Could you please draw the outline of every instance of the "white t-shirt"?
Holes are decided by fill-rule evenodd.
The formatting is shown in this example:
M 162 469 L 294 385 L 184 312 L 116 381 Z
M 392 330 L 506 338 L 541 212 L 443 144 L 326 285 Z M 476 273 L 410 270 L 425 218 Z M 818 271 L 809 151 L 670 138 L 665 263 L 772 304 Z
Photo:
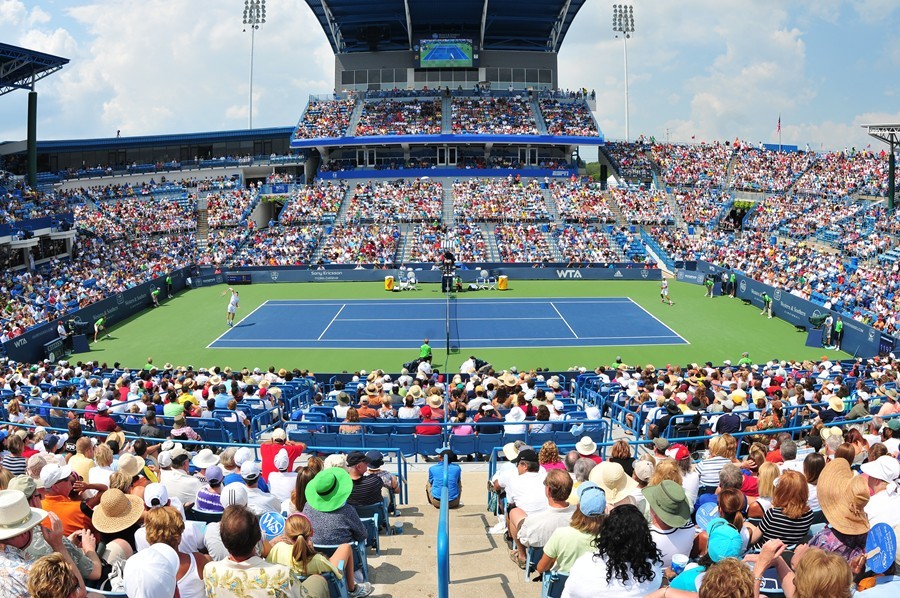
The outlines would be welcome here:
M 569 578 L 561 595 L 562 598 L 594 598 L 598 596 L 605 598 L 640 598 L 660 588 L 662 581 L 662 573 L 658 563 L 653 564 L 653 579 L 639 584 L 630 576 L 625 584 L 614 574 L 608 584 L 606 580 L 606 563 L 604 559 L 596 558 L 592 552 L 588 552 L 577 559 L 569 572 Z
M 693 524 L 689 522 L 685 527 L 666 530 L 662 530 L 655 525 L 650 525 L 651 535 L 657 547 L 662 554 L 662 567 L 670 567 L 673 555 L 678 554 L 690 555 L 696 533 L 696 530 Z
M 507 498 L 509 503 L 514 503 L 516 507 L 520 508 L 527 514 L 539 512 L 550 508 L 545 492 L 544 481 L 547 471 L 541 467 L 538 472 L 527 472 L 517 476 L 509 481 L 506 487 Z
M 888 490 L 884 490 L 872 496 L 865 507 L 865 511 L 868 517 L 870 525 L 874 525 L 878 523 L 886 523 L 892 527 L 900 525 L 900 496 L 895 492 L 891 492 Z
M 515 464 L 509 462 L 505 462 L 499 465 L 491 481 L 493 482 L 497 482 L 501 489 L 505 489 L 510 481 L 516 477 L 518 477 L 518 472 Z
M 289 500 L 292 493 L 295 488 L 296 484 L 297 473 L 276 471 L 270 473 L 268 480 L 269 492 L 280 501 Z

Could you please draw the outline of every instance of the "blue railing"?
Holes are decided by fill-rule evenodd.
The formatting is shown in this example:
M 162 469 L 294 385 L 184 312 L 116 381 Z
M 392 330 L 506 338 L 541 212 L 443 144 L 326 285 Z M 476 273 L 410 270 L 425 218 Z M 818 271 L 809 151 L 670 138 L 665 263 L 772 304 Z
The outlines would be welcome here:
M 449 598 L 450 569 L 449 546 L 449 490 L 448 486 L 449 480 L 449 455 L 443 454 L 442 488 L 437 537 L 437 560 L 438 582 L 438 598 Z

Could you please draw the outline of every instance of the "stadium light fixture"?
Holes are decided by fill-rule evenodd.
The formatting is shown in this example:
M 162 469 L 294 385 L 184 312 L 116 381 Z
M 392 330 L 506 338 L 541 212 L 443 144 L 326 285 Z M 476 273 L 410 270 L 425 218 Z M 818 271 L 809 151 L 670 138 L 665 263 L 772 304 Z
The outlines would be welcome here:
M 243 18 L 244 32 L 250 27 L 251 35 L 250 70 L 249 79 L 250 83 L 249 104 L 249 129 L 252 129 L 253 103 L 253 73 L 255 41 L 255 31 L 266 22 L 266 0 L 244 0 Z
M 626 128 L 625 137 L 626 142 L 630 140 L 629 97 L 627 41 L 635 31 L 635 24 L 633 10 L 633 6 L 629 4 L 613 4 L 613 30 L 618 38 L 620 33 L 622 35 L 624 51 L 625 102 L 625 124 Z

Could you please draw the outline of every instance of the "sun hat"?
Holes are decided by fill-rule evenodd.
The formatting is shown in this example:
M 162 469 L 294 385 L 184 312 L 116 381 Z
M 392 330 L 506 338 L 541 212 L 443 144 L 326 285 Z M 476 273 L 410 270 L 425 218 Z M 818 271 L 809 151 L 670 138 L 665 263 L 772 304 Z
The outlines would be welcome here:
M 894 457 L 887 455 L 883 455 L 873 462 L 864 463 L 860 466 L 861 472 L 872 478 L 888 482 L 894 482 L 900 475 L 900 462 Z
M 186 420 L 184 414 L 179 414 L 174 417 L 173 422 L 173 428 L 178 429 L 182 428 L 186 426 Z
M 502 449 L 504 457 L 509 461 L 511 461 L 516 458 L 521 448 L 525 448 L 521 443 L 511 442 L 503 445 Z
M 443 398 L 439 395 L 435 394 L 428 397 L 426 402 L 430 408 L 434 409 L 440 409 L 443 405 Z
M 653 475 L 656 466 L 651 462 L 647 460 L 636 460 L 633 465 L 634 476 L 642 482 L 647 483 Z
M 223 508 L 234 505 L 239 505 L 246 506 L 248 503 L 248 496 L 247 487 L 242 483 L 236 481 L 225 486 L 222 490 L 220 497 L 220 502 Z
M 658 484 L 644 488 L 642 492 L 653 512 L 664 523 L 674 528 L 679 528 L 683 526 L 690 520 L 691 508 L 686 496 L 684 489 L 681 485 L 671 480 L 665 480 Z
M 210 448 L 204 448 L 195 455 L 191 461 L 194 466 L 200 469 L 205 469 L 214 465 L 218 464 L 220 459 L 218 455 L 214 454 Z
M 867 516 L 864 509 L 870 498 L 867 482 L 863 477 L 855 475 L 850 468 L 850 464 L 844 459 L 834 459 L 826 464 L 821 473 L 817 485 L 819 502 L 824 515 L 831 526 L 839 532 L 850 535 L 866 534 L 870 528 Z
M 607 504 L 605 492 L 596 484 L 592 482 L 584 482 L 578 486 L 577 491 L 578 501 L 579 499 L 578 508 L 581 513 L 586 516 L 597 516 L 605 513 Z
M 365 390 L 366 395 L 371 396 L 376 396 L 379 394 L 377 388 L 375 384 L 370 382 L 370 383 L 366 385 Z
M 272 432 L 271 439 L 276 442 L 281 441 L 285 441 L 287 437 L 286 432 L 283 428 L 277 428 Z
M 332 467 L 320 471 L 308 484 L 305 491 L 307 501 L 311 507 L 321 512 L 333 512 L 345 504 L 353 488 L 353 482 L 348 472 L 342 468 Z
M 667 450 L 670 444 L 668 440 L 660 437 L 661 438 L 655 438 L 652 442 L 654 446 L 657 450 L 661 452 Z
M 826 427 L 821 429 L 819 434 L 823 441 L 827 440 L 830 436 L 842 436 L 843 434 L 841 428 L 836 426 Z
M 37 526 L 48 515 L 47 511 L 31 507 L 26 496 L 22 491 L 14 489 L 0 490 L 0 541 L 12 538 Z
M 743 541 L 738 531 L 723 518 L 717 517 L 710 521 L 707 526 L 708 540 L 707 552 L 710 558 L 714 562 L 718 562 L 726 558 L 739 558 L 741 554 L 743 546 Z
M 99 505 L 95 508 L 91 520 L 93 527 L 101 533 L 115 533 L 129 528 L 140 519 L 144 511 L 144 507 L 142 499 L 136 495 L 126 494 L 117 488 L 110 488 L 102 494 Z
M 130 453 L 126 453 L 121 455 L 118 461 L 118 471 L 131 478 L 132 478 L 143 470 L 146 463 L 143 458 Z
M 165 506 L 169 503 L 169 496 L 166 487 L 160 483 L 152 483 L 145 486 L 144 497 L 144 502 L 147 508 L 151 508 Z
M 828 404 L 829 408 L 839 413 L 843 413 L 845 407 L 843 399 L 836 396 L 829 397 Z
M 31 499 L 37 489 L 37 483 L 33 477 L 23 474 L 14 477 L 10 480 L 7 486 L 7 490 L 18 490 L 24 493 L 27 499 Z
M 287 470 L 290 465 L 288 452 L 284 449 L 280 449 L 273 459 L 273 464 L 279 471 L 283 472 Z
M 254 461 L 246 461 L 241 465 L 240 472 L 242 479 L 249 481 L 256 480 L 261 474 L 261 467 L 259 463 Z
M 501 383 L 508 387 L 516 386 L 519 382 L 518 377 L 509 372 L 506 372 L 498 378 Z
M 588 436 L 584 436 L 576 443 L 575 448 L 578 453 L 582 456 L 587 456 L 585 457 L 593 456 L 597 450 L 596 442 Z
M 505 416 L 505 421 L 517 423 L 525 421 L 526 417 L 525 412 L 521 408 L 517 407 L 513 407 Z
M 621 465 L 613 462 L 606 461 L 599 464 L 592 469 L 589 475 L 589 480 L 599 486 L 605 491 L 607 502 L 615 504 L 626 498 L 636 490 L 638 486 L 637 481 L 627 475 Z
M 174 595 L 176 588 L 176 580 L 179 564 L 179 556 L 173 548 L 165 544 L 157 543 L 137 552 L 126 560 L 123 573 L 125 588 L 125 592 L 129 598 L 170 598 Z
M 415 399 L 419 399 L 423 397 L 424 393 L 421 387 L 417 384 L 412 386 L 411 386 L 407 392 L 407 396 L 409 396 Z
M 56 463 L 48 463 L 41 469 L 40 476 L 41 486 L 46 489 L 50 488 L 57 483 L 66 479 L 72 474 L 73 470 L 69 465 L 60 465 Z

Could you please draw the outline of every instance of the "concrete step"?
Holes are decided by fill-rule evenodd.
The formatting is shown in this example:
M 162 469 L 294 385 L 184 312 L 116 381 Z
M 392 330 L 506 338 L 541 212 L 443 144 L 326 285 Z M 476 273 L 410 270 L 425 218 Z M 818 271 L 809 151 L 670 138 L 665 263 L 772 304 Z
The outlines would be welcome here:
M 534 596 L 540 592 L 540 584 L 525 580 L 522 571 L 510 561 L 504 536 L 492 536 L 486 530 L 496 522 L 496 517 L 485 509 L 487 473 L 484 464 L 463 464 L 463 493 L 460 507 L 450 511 L 450 596 L 476 595 L 484 597 L 503 596 Z M 370 580 L 375 586 L 374 596 L 433 598 L 437 596 L 437 551 L 436 547 L 439 511 L 426 501 L 427 466 L 420 464 L 409 475 L 409 504 L 400 507 L 400 516 L 390 518 L 393 525 L 402 524 L 404 534 L 381 537 L 381 557 L 376 558 L 373 550 L 369 551 Z

